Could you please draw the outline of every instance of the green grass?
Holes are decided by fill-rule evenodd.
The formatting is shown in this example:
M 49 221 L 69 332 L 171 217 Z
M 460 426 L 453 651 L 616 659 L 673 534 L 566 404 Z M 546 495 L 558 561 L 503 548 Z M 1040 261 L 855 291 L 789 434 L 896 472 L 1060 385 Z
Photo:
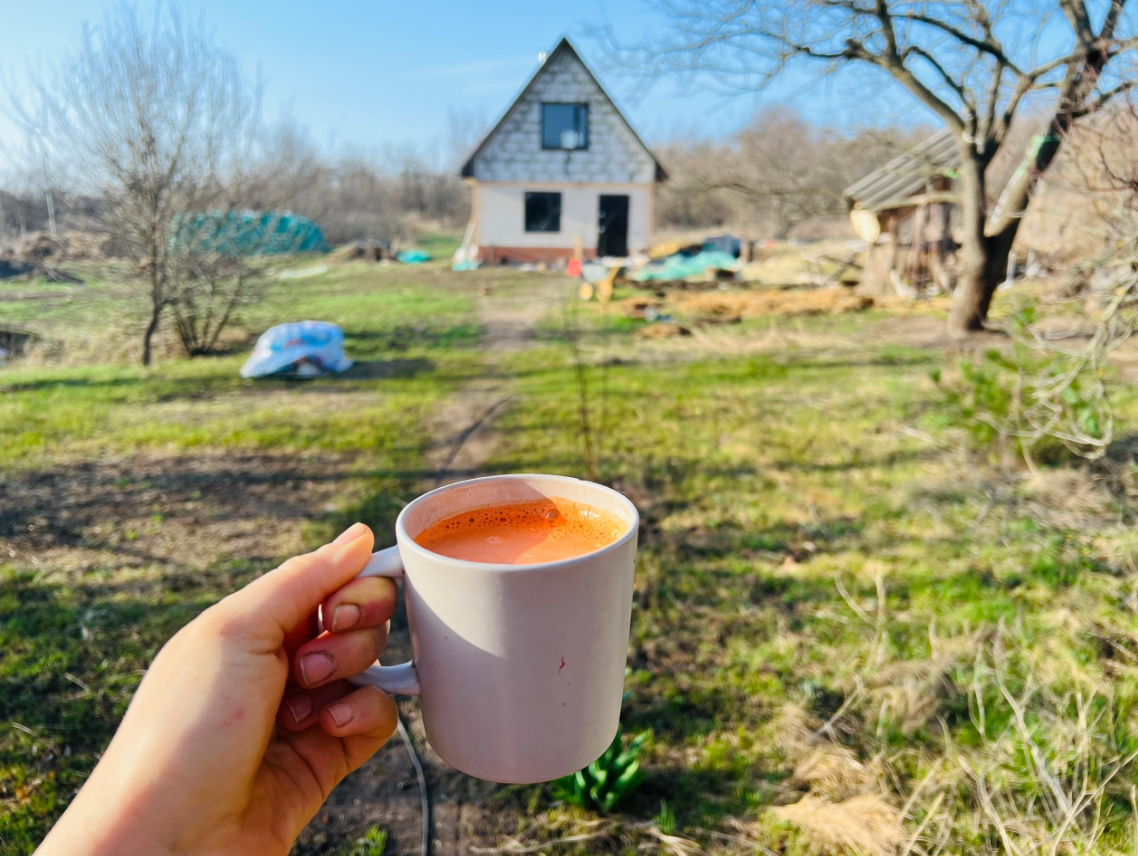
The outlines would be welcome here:
M 461 236 L 455 233 L 435 232 L 423 232 L 415 243 L 416 247 L 429 253 L 433 259 L 449 263 L 450 258 L 461 243 Z
M 0 463 L 17 465 L 33 456 L 91 455 L 149 448 L 183 449 L 197 447 L 355 450 L 382 447 L 391 439 L 382 429 L 390 412 L 419 421 L 439 397 L 477 368 L 477 358 L 468 353 L 479 337 L 471 299 L 409 269 L 351 266 L 319 277 L 273 282 L 264 301 L 246 311 L 241 322 L 255 333 L 283 320 L 317 319 L 338 322 L 345 331 L 345 348 L 358 363 L 345 375 L 330 381 L 303 383 L 275 380 L 243 381 L 238 372 L 249 352 L 194 360 L 162 360 L 154 368 L 117 364 L 62 368 L 16 368 L 0 373 L 0 389 L 5 390 L 5 407 L 0 410 L 0 432 L 7 440 L 0 450 Z M 89 309 L 84 317 L 93 337 L 105 322 L 106 314 Z
M 0 478 L 27 486 L 44 477 L 62 478 L 91 462 L 107 467 L 121 460 L 173 483 L 184 456 L 271 454 L 299 457 L 328 453 L 340 470 L 324 473 L 340 485 L 331 505 L 306 509 L 300 542 L 320 544 L 353 519 L 365 519 L 388 541 L 400 498 L 412 496 L 424 485 L 427 436 L 422 427 L 448 392 L 479 371 L 480 357 L 472 348 L 479 334 L 470 299 L 407 270 L 374 268 L 274 285 L 267 300 L 243 320 L 254 330 L 286 318 L 326 318 L 345 326 L 347 350 L 358 362 L 347 374 L 317 381 L 242 381 L 237 373 L 248 352 L 193 360 L 165 359 L 149 370 L 126 362 L 57 367 L 15 367 L 0 371 Z M 129 513 L 144 520 L 127 526 L 109 509 L 94 516 L 78 537 L 97 553 L 77 571 L 37 560 L 26 548 L 17 562 L 0 550 L 0 751 L 0 853 L 29 853 L 84 779 L 118 723 L 143 670 L 166 639 L 207 605 L 284 557 L 270 554 L 208 562 L 189 554 L 176 563 L 145 556 L 163 536 L 165 518 L 180 513 L 172 496 L 156 495 Z M 35 538 L 34 528 L 44 529 L 46 550 L 67 542 L 72 530 L 29 488 L 0 499 L 0 542 Z M 199 490 L 187 494 L 189 505 L 211 525 L 222 520 Z M 147 492 L 147 486 L 121 480 L 109 487 L 108 502 Z M 84 314 L 89 331 L 98 331 L 114 314 Z M 272 527 L 278 522 L 250 510 L 250 523 Z M 138 561 L 119 561 L 140 549 Z
M 937 351 L 888 342 L 877 332 L 905 321 L 880 313 L 776 321 L 804 341 L 751 348 L 772 326 L 762 318 L 718 330 L 714 346 L 637 342 L 633 324 L 575 304 L 597 478 L 628 493 L 643 514 L 623 729 L 652 734 L 641 757 L 646 779 L 602 828 L 584 810 L 555 804 L 549 789 L 503 790 L 497 801 L 507 819 L 533 815 L 527 836 L 542 839 L 612 828 L 612 835 L 561 846 L 560 852 L 635 852 L 645 824 L 733 853 L 716 831 L 791 855 L 826 850 L 818 827 L 774 809 L 809 797 L 840 807 L 852 795 L 880 794 L 907 837 L 917 829 L 953 853 L 1001 850 L 999 828 L 979 804 L 982 787 L 1025 854 L 1031 842 L 1057 836 L 1060 852 L 1110 852 L 1131 846 L 1130 762 L 1064 827 L 1049 810 L 1052 780 L 1068 793 L 1100 782 L 1138 747 L 1138 630 L 1132 500 L 1138 489 L 1121 445 L 1113 463 L 1086 468 L 1058 459 L 1035 474 L 1000 470 L 970 452 L 931 375 L 952 361 Z M 484 352 L 477 346 L 479 287 L 513 298 L 532 291 L 535 274 L 493 270 L 454 274 L 434 262 L 423 266 L 344 265 L 322 275 L 273 283 L 266 301 L 240 318 L 250 336 L 281 320 L 316 318 L 340 322 L 359 367 L 343 377 L 306 383 L 241 381 L 237 374 L 251 341 L 237 338 L 232 354 L 198 360 L 162 359 L 152 370 L 110 360 L 0 369 L 0 477 L 20 482 L 41 509 L 51 507 L 36 479 L 121 460 L 156 469 L 179 456 L 329 460 L 336 498 L 306 514 L 297 538 L 313 545 L 357 517 L 384 531 L 404 501 L 423 488 L 429 419 L 461 384 L 491 375 L 506 377 L 514 395 L 498 421 L 499 439 L 489 470 L 586 474 L 580 392 L 560 309 L 539 324 L 545 338 L 520 351 Z M 0 507 L 0 535 L 21 546 L 42 526 L 76 538 L 82 561 L 49 540 L 41 558 L 7 562 L 0 585 L 0 709 L 9 727 L 0 733 L 0 852 L 28 853 L 79 786 L 115 727 L 146 664 L 165 639 L 206 605 L 282 558 L 271 551 L 175 564 L 148 555 L 183 508 L 157 486 L 122 485 L 123 494 L 147 496 L 112 546 L 98 546 L 92 527 Z M 106 336 L 111 301 L 73 308 L 90 337 Z M 1129 388 L 1116 390 L 1120 435 L 1135 423 L 1138 398 Z M 204 492 L 198 502 L 204 536 L 225 523 Z M 0 296 L 0 317 L 27 309 Z M 116 294 L 110 281 L 89 293 Z M 109 510 L 94 523 L 115 525 Z
M 628 492 L 640 506 L 644 525 L 637 580 L 625 730 L 653 730 L 653 762 L 633 812 L 648 818 L 665 799 L 678 830 L 714 829 L 726 817 L 755 819 L 754 840 L 774 849 L 810 846 L 761 810 L 822 786 L 793 781 L 795 768 L 813 751 L 807 736 L 848 703 L 835 734 L 842 751 L 865 763 L 888 758 L 888 774 L 864 787 L 875 794 L 882 787 L 901 805 L 928 776 L 941 779 L 915 805 L 923 807 L 959 777 L 958 755 L 979 771 L 994 765 L 1007 784 L 999 796 L 1042 827 L 1027 806 L 1040 779 L 1020 762 L 1003 761 L 996 744 L 1024 744 L 1011 727 L 1011 709 L 992 676 L 1002 673 L 1014 696 L 1032 689 L 1025 707 L 1043 754 L 1056 766 L 1072 763 L 1058 733 L 1079 728 L 1072 701 L 1077 695 L 1114 713 L 1084 727 L 1099 764 L 1138 747 L 1138 731 L 1116 724 L 1138 705 L 1138 675 L 1102 639 L 1138 639 L 1138 620 L 1120 592 L 1134 586 L 1126 519 L 1087 514 L 1082 522 L 1049 522 L 1039 507 L 1067 501 L 1016 480 L 996 511 L 984 515 L 994 474 L 963 456 L 958 436 L 934 426 L 938 395 L 928 373 L 942 362 L 940 354 L 888 346 L 851 355 L 792 354 L 590 369 L 588 397 L 593 428 L 600 436 L 600 478 Z M 502 470 L 583 472 L 579 390 L 565 353 L 549 349 L 541 371 L 532 353 L 517 357 L 524 396 L 504 426 L 511 443 L 495 464 Z M 975 835 L 975 783 L 958 782 L 959 793 L 938 804 L 952 841 Z M 1129 835 L 1129 806 L 1111 791 L 1101 801 L 1104 843 Z M 898 429 L 914 423 L 934 430 L 933 442 Z M 1123 394 L 1121 421 L 1134 419 L 1133 396 Z M 1086 844 L 1090 835 L 1070 827 L 1063 835 Z M 985 733 L 977 722 L 977 699 L 986 705 Z M 998 842 L 990 824 L 981 837 Z

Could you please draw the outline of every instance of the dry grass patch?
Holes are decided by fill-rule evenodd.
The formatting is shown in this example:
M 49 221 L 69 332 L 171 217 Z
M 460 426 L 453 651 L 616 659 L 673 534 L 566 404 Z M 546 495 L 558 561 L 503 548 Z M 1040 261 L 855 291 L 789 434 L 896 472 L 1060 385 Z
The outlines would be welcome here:
M 878 795 L 862 794 L 835 803 L 821 798 L 808 795 L 795 804 L 772 809 L 772 813 L 779 819 L 794 826 L 805 836 L 811 851 L 822 854 L 865 856 L 892 856 L 905 838 L 898 811 Z
M 849 749 L 835 744 L 824 744 L 817 747 L 798 763 L 789 782 L 793 785 L 824 799 L 837 803 L 862 795 L 873 789 L 878 777 L 871 767 L 861 763 Z
M 705 293 L 679 296 L 672 301 L 678 310 L 698 318 L 727 322 L 763 316 L 780 316 L 837 314 L 866 311 L 874 306 L 874 298 L 854 293 L 844 288 L 825 288 L 805 291 L 781 290 L 739 292 Z

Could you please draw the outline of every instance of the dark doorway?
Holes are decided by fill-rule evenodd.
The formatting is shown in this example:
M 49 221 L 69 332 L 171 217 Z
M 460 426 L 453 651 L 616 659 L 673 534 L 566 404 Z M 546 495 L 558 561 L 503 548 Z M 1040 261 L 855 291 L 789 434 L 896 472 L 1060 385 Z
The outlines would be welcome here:
M 629 195 L 601 195 L 599 202 L 598 256 L 626 256 L 628 252 L 628 243 Z

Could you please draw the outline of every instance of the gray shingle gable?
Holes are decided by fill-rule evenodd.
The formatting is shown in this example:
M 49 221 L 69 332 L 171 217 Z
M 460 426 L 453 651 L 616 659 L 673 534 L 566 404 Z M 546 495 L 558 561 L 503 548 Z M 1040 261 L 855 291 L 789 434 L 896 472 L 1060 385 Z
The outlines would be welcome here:
M 481 181 L 585 182 L 608 183 L 650 183 L 664 177 L 663 171 L 566 40 L 562 40 L 503 118 L 474 153 L 462 172 Z M 541 145 L 541 106 L 542 102 L 575 102 L 589 104 L 589 149 L 570 151 L 542 150 Z

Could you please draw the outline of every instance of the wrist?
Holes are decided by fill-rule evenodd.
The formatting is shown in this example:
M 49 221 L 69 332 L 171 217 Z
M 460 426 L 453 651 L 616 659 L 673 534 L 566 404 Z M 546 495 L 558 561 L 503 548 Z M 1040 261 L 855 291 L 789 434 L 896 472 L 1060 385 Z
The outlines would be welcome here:
M 157 829 L 142 800 L 114 788 L 101 787 L 94 774 L 80 791 L 37 850 L 35 856 L 135 856 L 142 853 L 148 856 L 174 856 L 174 852 Z

